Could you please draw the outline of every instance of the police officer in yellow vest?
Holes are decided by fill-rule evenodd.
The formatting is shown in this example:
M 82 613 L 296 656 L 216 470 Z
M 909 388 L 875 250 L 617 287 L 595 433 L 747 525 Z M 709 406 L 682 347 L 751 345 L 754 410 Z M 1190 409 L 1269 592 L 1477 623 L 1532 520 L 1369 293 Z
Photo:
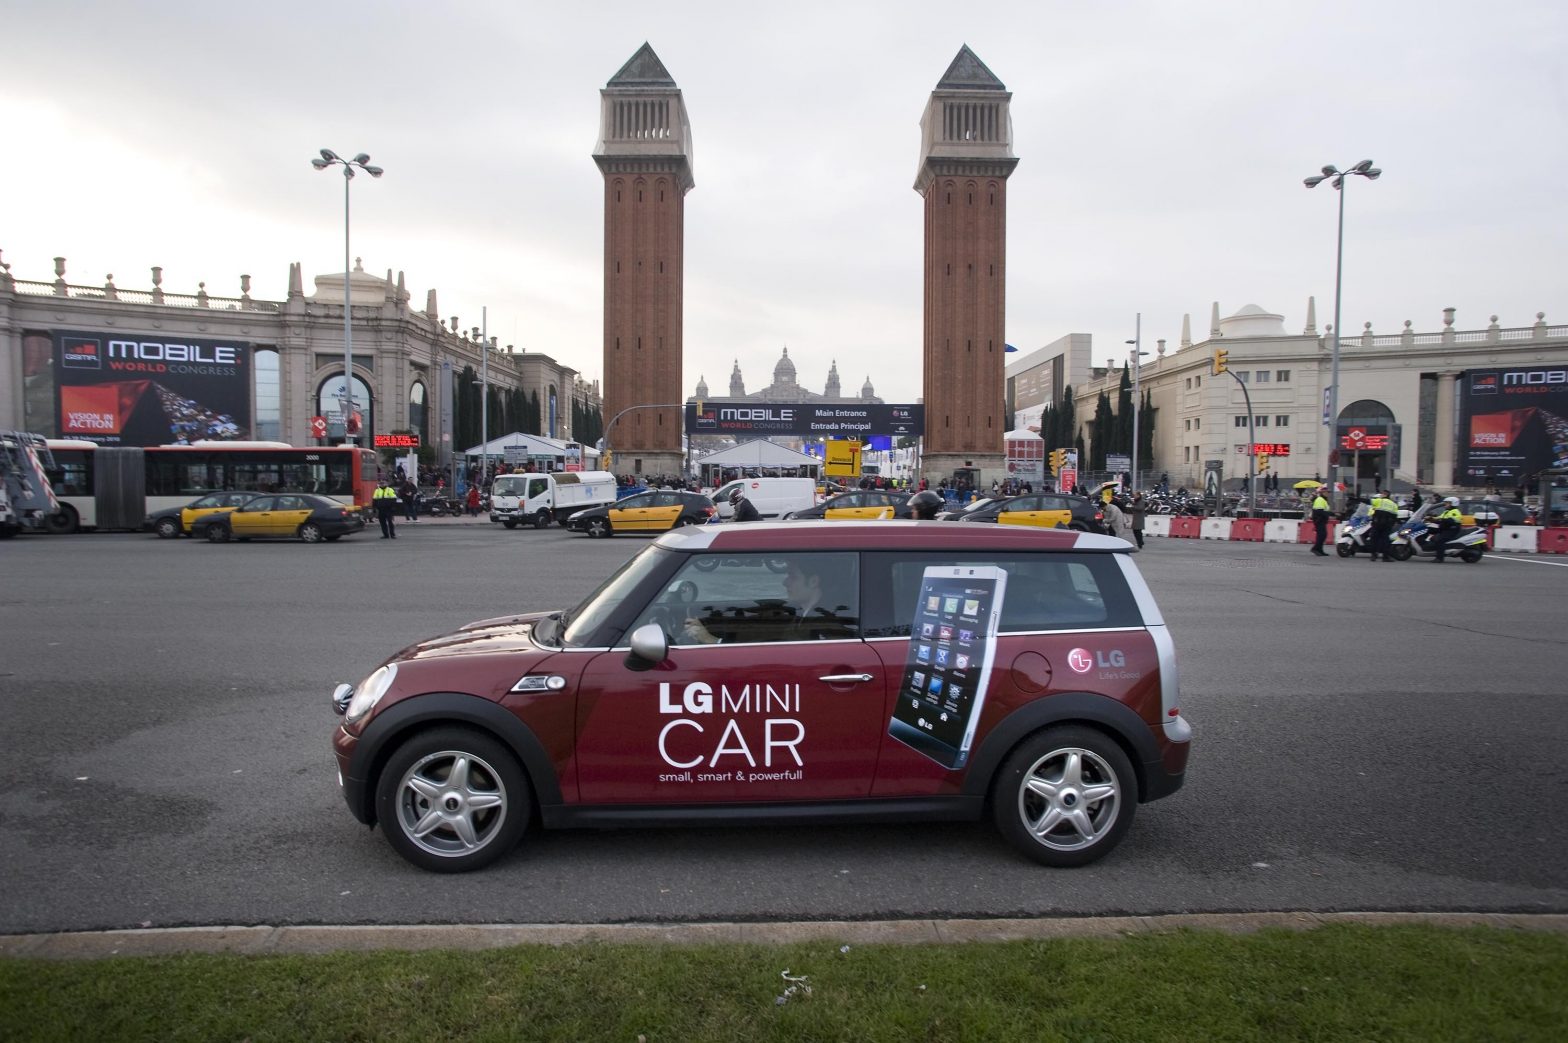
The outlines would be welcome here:
M 1375 493 L 1369 504 L 1371 511 L 1371 561 L 1389 561 L 1390 538 L 1398 520 L 1398 505 L 1392 499 L 1388 490 L 1384 489 Z
M 390 478 L 383 478 L 380 485 L 372 494 L 373 506 L 376 510 L 383 538 L 396 538 L 394 513 L 398 503 L 397 492 L 393 489 Z
M 1443 502 L 1445 508 L 1434 517 L 1435 527 L 1431 542 L 1435 552 L 1434 562 L 1441 563 L 1444 559 L 1445 544 L 1462 528 L 1462 515 L 1459 508 L 1459 500 L 1455 497 L 1447 497 Z
M 1320 486 L 1316 491 L 1314 498 L 1311 504 L 1311 519 L 1314 525 L 1315 542 L 1310 553 L 1319 556 L 1327 556 L 1324 549 L 1330 512 L 1330 505 L 1324 494 L 1328 491 L 1326 486 Z

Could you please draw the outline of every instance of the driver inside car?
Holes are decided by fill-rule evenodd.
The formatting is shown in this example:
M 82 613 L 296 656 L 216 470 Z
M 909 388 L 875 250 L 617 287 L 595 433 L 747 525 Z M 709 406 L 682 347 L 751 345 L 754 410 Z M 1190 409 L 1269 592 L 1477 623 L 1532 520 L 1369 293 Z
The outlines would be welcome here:
M 783 578 L 784 599 L 759 601 L 744 610 L 736 609 L 729 615 L 711 611 L 705 620 L 691 616 L 683 622 L 677 642 L 684 645 L 744 642 L 776 642 L 854 638 L 857 633 L 842 614 L 847 606 L 826 603 L 822 575 L 793 559 L 788 565 Z

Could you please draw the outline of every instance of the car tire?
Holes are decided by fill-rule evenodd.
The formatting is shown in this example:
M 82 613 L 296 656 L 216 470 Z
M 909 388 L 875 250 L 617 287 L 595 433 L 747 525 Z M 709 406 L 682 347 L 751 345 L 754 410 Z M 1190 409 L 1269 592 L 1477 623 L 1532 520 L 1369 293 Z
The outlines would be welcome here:
M 158 520 L 154 525 L 154 533 L 161 539 L 170 539 L 177 538 L 181 533 L 181 524 L 178 519 L 165 517 Z
M 1466 563 L 1477 563 L 1481 561 L 1484 554 L 1484 548 L 1477 546 L 1464 548 L 1460 553 L 1460 559 Z
M 584 529 L 590 538 L 607 538 L 612 535 L 612 529 L 607 519 L 603 518 L 591 518 L 584 523 Z
M 1394 545 L 1389 548 L 1389 554 L 1397 561 L 1407 561 L 1412 557 L 1413 551 L 1409 544 L 1403 545 Z
M 205 534 L 208 541 L 212 543 L 224 543 L 229 541 L 230 537 L 230 530 L 226 525 L 220 524 L 211 524 L 205 528 Z
M 1043 865 L 1061 868 L 1082 866 L 1098 860 L 1115 847 L 1131 825 L 1137 801 L 1137 781 L 1131 762 L 1119 744 L 1102 732 L 1083 726 L 1062 726 L 1044 730 L 1027 738 L 1004 762 L 993 783 L 992 802 L 994 821 L 1005 839 L 1022 854 Z
M 47 515 L 44 520 L 44 528 L 47 533 L 53 535 L 65 535 L 75 533 L 79 526 L 79 517 L 75 509 L 67 505 L 62 505 L 57 512 Z
M 527 777 L 513 753 L 489 735 L 460 727 L 440 727 L 416 733 L 394 752 L 383 767 L 376 786 L 377 820 L 394 850 L 412 864 L 431 871 L 452 873 L 476 870 L 505 855 L 521 837 L 531 817 L 532 799 Z
M 536 530 L 540 530 L 548 528 L 551 522 L 551 513 L 546 509 L 541 508 L 534 517 L 533 524 Z
M 508 530 L 515 530 L 517 527 L 517 523 L 515 519 L 508 518 L 502 521 L 504 528 Z
M 300 539 L 307 543 L 318 543 L 324 541 L 325 535 L 320 525 L 309 521 L 301 524 L 297 531 Z

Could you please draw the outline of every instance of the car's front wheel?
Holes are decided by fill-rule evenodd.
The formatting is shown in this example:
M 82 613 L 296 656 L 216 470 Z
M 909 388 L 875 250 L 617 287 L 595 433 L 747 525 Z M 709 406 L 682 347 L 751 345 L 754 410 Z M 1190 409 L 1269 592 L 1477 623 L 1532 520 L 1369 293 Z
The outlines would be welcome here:
M 1043 865 L 1074 868 L 1095 861 L 1114 848 L 1131 825 L 1137 798 L 1137 784 L 1131 762 L 1118 744 L 1103 733 L 1083 726 L 1062 726 L 1041 731 L 1023 742 L 1005 761 L 994 782 L 992 798 L 994 819 L 1000 832 L 1020 852 Z
M 444 727 L 415 734 L 390 757 L 377 781 L 377 818 L 393 848 L 413 865 L 439 872 L 462 872 L 481 868 L 508 852 L 523 834 L 531 814 L 531 796 L 526 776 L 512 753 L 492 737 L 466 728 Z
M 546 509 L 541 508 L 536 514 L 533 521 L 535 529 L 544 529 L 549 527 L 551 520 L 551 513 Z
M 209 542 L 216 543 L 228 542 L 230 538 L 230 530 L 226 525 L 218 524 L 211 524 L 206 529 L 206 536 Z
M 584 525 L 584 529 L 591 538 L 602 538 L 609 537 L 612 531 L 608 520 L 604 518 L 591 518 Z
M 169 539 L 178 537 L 181 532 L 181 524 L 178 519 L 166 517 L 158 520 L 154 526 L 155 533 L 161 539 Z

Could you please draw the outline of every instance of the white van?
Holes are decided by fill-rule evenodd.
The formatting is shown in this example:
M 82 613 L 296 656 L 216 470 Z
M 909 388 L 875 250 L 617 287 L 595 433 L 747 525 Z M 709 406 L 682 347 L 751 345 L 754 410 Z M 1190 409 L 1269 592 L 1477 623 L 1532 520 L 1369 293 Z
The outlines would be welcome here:
M 814 507 L 816 480 L 809 478 L 775 478 L 763 477 L 738 479 L 725 484 L 714 492 L 713 500 L 721 518 L 728 519 L 734 513 L 729 501 L 732 490 L 740 489 L 756 508 L 763 518 L 779 518 L 791 511 Z
M 583 471 L 547 473 L 520 473 L 497 476 L 492 483 L 490 520 L 513 530 L 523 522 L 544 529 L 553 521 L 563 525 L 572 514 L 587 508 L 614 503 L 617 497 L 617 478 L 609 471 Z

